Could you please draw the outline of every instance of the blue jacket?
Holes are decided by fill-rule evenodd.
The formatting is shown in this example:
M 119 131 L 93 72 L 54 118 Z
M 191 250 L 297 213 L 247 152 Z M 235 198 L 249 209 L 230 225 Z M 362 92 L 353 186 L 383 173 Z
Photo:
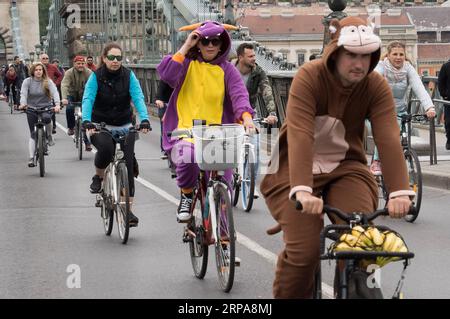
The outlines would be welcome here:
M 90 76 L 85 86 L 82 102 L 82 121 L 92 121 L 92 115 L 94 107 L 97 97 L 99 82 L 97 78 L 97 72 L 93 72 Z M 130 70 L 129 87 L 129 93 L 137 111 L 139 115 L 141 121 L 149 119 L 147 109 L 145 104 L 144 97 L 140 84 L 134 73 Z M 115 124 L 111 123 L 106 123 L 109 124 Z M 129 122 L 131 123 L 131 118 Z

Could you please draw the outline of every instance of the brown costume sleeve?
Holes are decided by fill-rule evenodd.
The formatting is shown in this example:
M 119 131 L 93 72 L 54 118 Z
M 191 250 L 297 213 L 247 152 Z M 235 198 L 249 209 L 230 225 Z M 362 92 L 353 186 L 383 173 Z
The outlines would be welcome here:
M 313 175 L 312 171 L 313 163 L 314 141 L 314 127 L 316 112 L 316 99 L 314 95 L 314 89 L 311 85 L 312 79 L 308 72 L 305 68 L 300 68 L 292 82 L 289 95 L 286 112 L 287 138 L 288 148 L 289 170 L 291 192 L 290 196 L 292 196 L 292 191 L 305 190 L 312 192 L 313 182 Z
M 375 144 L 377 145 L 382 165 L 384 179 L 391 197 L 395 197 L 401 195 L 409 195 L 414 196 L 414 192 L 409 190 L 408 175 L 400 140 L 400 131 L 397 120 L 394 101 L 391 90 L 386 82 L 380 75 L 376 74 L 379 79 L 374 84 L 367 96 L 373 96 L 370 106 L 368 115 L 371 122 Z

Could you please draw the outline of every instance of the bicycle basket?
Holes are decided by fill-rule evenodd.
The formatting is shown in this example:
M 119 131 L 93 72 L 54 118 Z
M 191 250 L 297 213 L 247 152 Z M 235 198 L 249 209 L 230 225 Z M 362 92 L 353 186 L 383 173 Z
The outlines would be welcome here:
M 402 259 L 400 255 L 410 252 L 404 240 L 400 234 L 395 231 L 389 229 L 381 231 L 375 227 L 370 226 L 366 229 L 360 226 L 355 226 L 350 233 L 345 233 L 340 236 L 339 240 L 335 242 L 330 246 L 330 250 L 336 252 L 342 251 L 361 252 L 371 252 L 371 258 L 366 258 L 361 260 L 361 264 L 363 267 L 372 264 L 376 264 L 381 267 L 393 261 L 398 261 Z M 383 253 L 387 253 L 398 254 L 395 256 L 382 256 Z
M 212 171 L 223 171 L 227 169 L 237 168 L 245 132 L 243 126 L 235 124 L 227 124 L 220 126 L 194 126 L 192 130 L 195 146 L 195 159 L 201 170 Z

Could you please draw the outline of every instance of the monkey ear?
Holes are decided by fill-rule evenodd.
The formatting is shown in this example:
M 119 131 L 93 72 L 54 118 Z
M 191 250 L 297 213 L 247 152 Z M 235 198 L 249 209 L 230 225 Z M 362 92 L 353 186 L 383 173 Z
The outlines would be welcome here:
M 192 31 L 196 29 L 201 26 L 202 23 L 195 23 L 197 24 L 193 24 L 185 26 L 179 28 L 179 31 Z
M 331 35 L 331 39 L 335 39 L 339 36 L 341 28 L 339 21 L 340 20 L 335 19 L 331 19 L 329 28 Z

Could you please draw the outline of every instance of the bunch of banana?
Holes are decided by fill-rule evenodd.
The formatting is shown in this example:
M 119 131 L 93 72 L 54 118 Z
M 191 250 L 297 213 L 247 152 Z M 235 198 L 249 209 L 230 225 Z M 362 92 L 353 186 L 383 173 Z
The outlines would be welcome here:
M 346 233 L 341 236 L 338 242 L 336 242 L 333 248 L 336 251 L 375 251 L 398 252 L 407 252 L 408 250 L 404 242 L 396 233 L 389 231 L 381 232 L 375 227 L 369 227 L 365 229 L 361 226 L 356 226 L 352 228 L 351 233 Z M 377 257 L 377 260 L 362 260 L 361 265 L 367 265 L 375 263 L 381 267 L 392 261 L 400 260 L 398 257 Z

